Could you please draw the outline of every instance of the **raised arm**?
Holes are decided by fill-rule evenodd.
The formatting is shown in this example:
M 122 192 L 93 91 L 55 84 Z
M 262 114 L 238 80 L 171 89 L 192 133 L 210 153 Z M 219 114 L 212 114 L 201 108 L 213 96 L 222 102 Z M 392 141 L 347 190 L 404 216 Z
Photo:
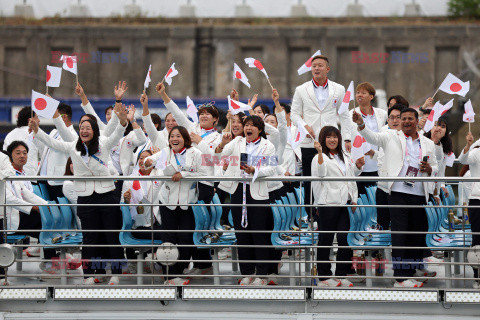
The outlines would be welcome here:
M 42 142 L 49 147 L 56 150 L 64 153 L 68 153 L 72 148 L 75 148 L 75 142 L 69 142 L 59 141 L 54 139 L 48 135 L 42 130 L 39 128 L 38 123 L 31 118 L 29 121 L 29 127 L 34 134 L 34 139 L 38 139 L 41 143 Z
M 178 125 L 183 126 L 189 131 L 192 131 L 195 124 L 187 118 L 187 116 L 182 112 L 178 106 L 174 101 L 170 99 L 165 90 L 165 83 L 158 83 L 156 87 L 156 91 L 160 94 L 161 97 L 164 102 L 165 107 L 171 112 Z
M 466 137 L 466 145 L 462 151 L 462 152 L 458 158 L 459 162 L 463 164 L 471 164 L 477 161 L 477 158 L 478 152 L 470 152 L 470 150 L 474 140 L 471 132 L 468 132 L 467 136 Z
M 159 131 L 157 129 L 152 121 L 148 106 L 148 97 L 145 92 L 141 96 L 140 101 L 142 105 L 143 109 L 142 116 L 143 123 L 145 130 L 149 137 L 152 143 L 152 145 L 160 147 L 162 149 L 167 146 L 167 142 L 166 142 L 163 134 Z
M 389 140 L 389 132 L 381 132 L 379 133 L 371 131 L 370 129 L 366 127 L 360 114 L 359 114 L 353 109 L 352 120 L 357 126 L 357 131 L 364 137 L 367 142 L 378 146 L 384 148 L 388 144 Z
M 128 123 L 127 120 L 127 114 L 128 114 L 126 106 L 121 104 L 122 103 L 116 103 L 114 110 L 114 112 L 118 118 L 120 122 L 118 126 L 115 129 L 112 135 L 108 137 L 105 141 L 105 147 L 109 150 L 111 150 L 119 141 L 122 138 Z M 113 113 L 112 116 L 113 118 Z
M 63 140 L 63 141 L 68 142 L 76 141 L 78 138 L 78 136 L 68 129 L 65 124 L 58 111 L 58 110 L 54 113 L 53 122 L 60 136 Z
M 106 126 L 99 117 L 93 107 L 90 103 L 85 93 L 84 92 L 83 87 L 77 81 L 77 87 L 76 85 L 75 93 L 80 97 L 82 101 L 81 106 L 85 113 L 93 115 L 97 120 L 98 126 L 101 131 L 105 130 Z
M 136 121 L 135 117 L 135 113 L 136 109 L 132 103 L 128 109 L 127 119 L 132 125 L 134 133 L 134 137 L 132 142 L 134 146 L 139 147 L 137 146 L 141 146 L 146 143 L 147 140 L 143 131 Z

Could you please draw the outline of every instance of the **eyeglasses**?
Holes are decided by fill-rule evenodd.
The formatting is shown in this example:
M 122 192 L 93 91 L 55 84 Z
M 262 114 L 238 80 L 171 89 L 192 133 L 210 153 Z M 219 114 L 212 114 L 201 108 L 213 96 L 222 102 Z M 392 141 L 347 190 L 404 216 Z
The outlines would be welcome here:
M 401 118 L 400 114 L 399 116 L 389 116 L 388 119 L 393 120 L 400 120 Z

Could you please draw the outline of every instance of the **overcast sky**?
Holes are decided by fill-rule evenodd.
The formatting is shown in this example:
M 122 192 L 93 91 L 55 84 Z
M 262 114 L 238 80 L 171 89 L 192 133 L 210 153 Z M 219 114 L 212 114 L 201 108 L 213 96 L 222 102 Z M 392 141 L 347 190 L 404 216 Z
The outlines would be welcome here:
M 291 6 L 299 2 L 298 0 L 190 0 L 191 4 L 196 5 L 196 16 L 201 17 L 234 17 L 236 5 L 240 4 L 244 1 L 253 8 L 253 16 L 264 17 L 290 17 Z M 124 15 L 124 5 L 136 2 L 142 9 L 143 15 L 147 17 L 177 17 L 179 13 L 179 7 L 187 2 L 187 0 L 94 0 L 81 0 L 80 2 L 88 7 L 89 12 L 91 17 L 103 17 Z M 364 16 L 403 16 L 405 4 L 415 2 L 421 6 L 423 16 L 439 16 L 446 15 L 448 0 L 358 0 L 364 7 Z M 355 0 L 302 0 L 301 2 L 306 6 L 310 16 L 327 17 L 338 17 L 345 16 L 347 5 Z M 27 4 L 33 5 L 35 17 L 39 18 L 57 15 L 68 16 L 70 5 L 76 4 L 79 0 L 27 0 Z M 0 0 L 0 16 L 13 16 L 15 4 L 22 4 L 24 0 Z

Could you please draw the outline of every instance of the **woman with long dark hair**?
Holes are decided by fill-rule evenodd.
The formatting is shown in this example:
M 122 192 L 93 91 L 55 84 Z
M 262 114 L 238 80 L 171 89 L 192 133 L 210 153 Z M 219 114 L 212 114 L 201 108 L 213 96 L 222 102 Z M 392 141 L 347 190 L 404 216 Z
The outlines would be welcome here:
M 77 141 L 67 142 L 55 140 L 40 129 L 37 122 L 30 120 L 29 125 L 36 138 L 52 149 L 67 153 L 71 158 L 75 176 L 85 177 L 106 176 L 111 175 L 107 165 L 111 150 L 122 137 L 127 125 L 127 108 L 120 103 L 116 103 L 114 110 L 120 121 L 120 125 L 116 127 L 112 135 L 108 137 L 100 136 L 100 131 L 97 122 L 88 119 L 83 121 L 80 125 L 79 137 Z M 115 186 L 112 180 L 102 180 L 88 179 L 88 180 L 74 180 L 75 190 L 78 196 L 78 204 L 86 204 L 90 206 L 79 206 L 76 210 L 84 231 L 108 229 L 120 230 L 122 223 L 122 218 L 118 203 L 118 199 L 115 195 Z M 119 245 L 119 232 L 83 232 L 83 245 L 105 245 L 110 247 L 95 247 L 83 246 L 82 251 L 82 259 L 84 263 L 84 284 L 94 284 L 96 280 L 95 275 L 104 275 L 103 263 L 99 261 L 92 267 L 92 261 L 100 259 L 118 259 L 116 265 L 112 263 L 112 275 L 109 284 L 119 284 L 119 279 L 116 275 L 122 272 L 121 267 L 117 264 L 123 257 L 123 251 L 121 247 L 116 247 L 111 245 Z M 97 204 L 111 204 L 111 206 L 97 206 Z
M 331 233 L 319 233 L 318 246 L 332 246 L 336 231 L 348 231 L 350 227 L 349 213 L 346 207 L 335 207 L 335 205 L 356 204 L 358 195 L 356 182 L 351 181 L 321 181 L 312 185 L 315 202 L 319 206 L 317 219 L 319 231 L 327 231 Z M 355 164 L 347 154 L 343 152 L 341 144 L 342 138 L 340 131 L 332 126 L 326 126 L 320 131 L 319 140 L 314 142 L 314 146 L 318 153 L 312 160 L 312 177 L 351 177 L 359 175 L 365 162 L 364 157 L 357 159 Z M 343 277 L 352 272 L 352 263 L 336 263 L 335 278 L 332 278 L 331 264 L 324 262 L 329 260 L 330 248 L 317 248 L 317 267 L 319 279 L 318 286 L 324 287 L 353 286 L 351 282 Z M 337 261 L 352 261 L 353 251 L 348 248 L 339 248 L 337 254 Z M 338 246 L 348 246 L 347 233 L 337 233 Z

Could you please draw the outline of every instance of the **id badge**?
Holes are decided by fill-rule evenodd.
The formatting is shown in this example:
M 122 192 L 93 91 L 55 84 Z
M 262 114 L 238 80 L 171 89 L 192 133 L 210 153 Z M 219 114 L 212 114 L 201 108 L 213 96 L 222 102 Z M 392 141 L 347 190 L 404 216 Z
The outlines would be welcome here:
M 406 177 L 417 177 L 419 170 L 420 169 L 410 166 L 407 168 Z M 414 181 L 405 181 L 404 184 L 409 187 L 413 187 L 415 183 Z

